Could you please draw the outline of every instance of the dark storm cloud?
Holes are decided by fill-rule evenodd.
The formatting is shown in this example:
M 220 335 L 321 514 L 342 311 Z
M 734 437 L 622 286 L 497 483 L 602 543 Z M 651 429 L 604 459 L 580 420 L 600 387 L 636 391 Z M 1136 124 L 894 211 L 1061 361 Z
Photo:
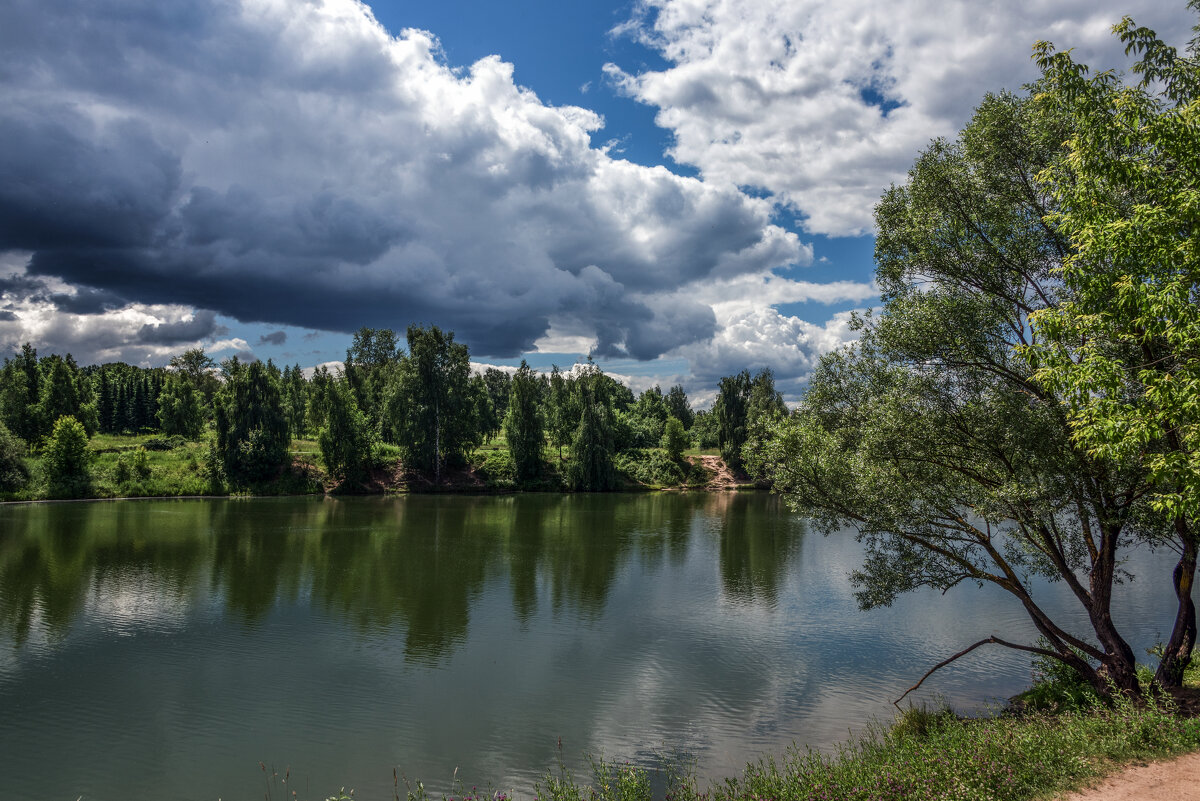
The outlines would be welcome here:
M 269 345 L 280 346 L 286 343 L 287 339 L 287 335 L 285 331 L 279 330 L 267 334 L 260 337 L 258 343 L 260 345 Z
M 17 315 L 13 312 L 8 310 L 0 310 L 0 321 L 7 322 L 15 321 L 19 319 Z
M 31 252 L 25 284 L 12 290 L 32 292 L 39 276 L 86 288 L 49 298 L 63 311 L 96 314 L 128 303 L 177 304 L 201 310 L 189 321 L 142 326 L 134 344 L 190 342 L 215 333 L 214 312 L 245 321 L 337 331 L 423 322 L 450 328 L 479 355 L 510 356 L 529 349 L 559 319 L 591 327 L 601 351 L 644 359 L 713 336 L 717 324 L 708 305 L 663 300 L 683 287 L 729 274 L 762 272 L 805 256 L 795 237 L 769 224 L 770 206 L 735 192 L 615 159 L 589 146 L 600 119 L 584 109 L 548 107 L 512 82 L 512 67 L 492 57 L 457 72 L 443 63 L 435 39 L 414 30 L 392 39 L 352 0 L 317 0 L 302 4 L 115 0 L 15 2 L 6 10 L 0 40 L 0 251 Z
M 44 280 L 21 273 L 8 276 L 0 276 L 0 294 L 11 295 L 20 298 L 24 298 L 40 292 L 46 289 L 46 284 Z
M 75 248 L 122 248 L 143 246 L 158 232 L 180 179 L 179 159 L 156 142 L 147 124 L 136 119 L 98 125 L 64 104 L 8 101 L 0 119 L 0 229 L 0 250 L 37 250 L 68 245 Z
M 45 296 L 57 309 L 74 314 L 89 315 L 121 308 L 127 305 L 127 301 L 115 293 L 107 290 L 90 288 L 85 286 L 75 286 L 75 294 L 60 293 L 50 294 Z

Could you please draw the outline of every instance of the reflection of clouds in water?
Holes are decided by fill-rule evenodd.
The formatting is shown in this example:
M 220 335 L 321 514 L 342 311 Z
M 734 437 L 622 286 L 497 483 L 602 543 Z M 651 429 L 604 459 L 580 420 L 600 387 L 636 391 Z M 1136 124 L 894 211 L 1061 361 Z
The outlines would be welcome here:
M 53 650 L 59 638 L 47 623 L 40 603 L 35 601 L 31 604 L 27 621 L 29 627 L 23 632 L 19 641 L 0 636 L 0 685 L 17 675 L 19 671 L 30 663 L 30 655 L 43 656 Z
M 193 600 L 179 593 L 158 576 L 148 571 L 133 569 L 122 569 L 109 572 L 96 580 L 93 591 L 88 596 L 82 616 L 88 625 L 123 636 L 132 636 L 142 633 L 155 632 L 164 633 L 182 628 L 186 622 Z
M 451 776 L 526 794 L 556 764 L 558 736 L 568 768 L 587 779 L 585 752 L 654 766 L 657 752 L 675 748 L 695 755 L 702 778 L 737 774 L 749 759 L 782 752 L 790 742 L 824 748 L 876 718 L 891 720 L 891 702 L 935 662 L 992 632 L 1019 639 L 1033 637 L 1020 611 L 1003 592 L 964 584 L 946 595 L 924 591 L 900 597 L 890 609 L 859 611 L 846 575 L 861 563 L 863 549 L 850 535 L 774 530 L 780 510 L 769 496 L 691 496 L 364 499 L 78 506 L 19 511 L 62 522 L 61 537 L 32 526 L 9 545 L 29 545 L 42 561 L 27 583 L 0 583 L 12 607 L 59 592 L 65 599 L 40 616 L 29 638 L 56 637 L 43 652 L 0 650 L 0 667 L 16 658 L 23 672 L 0 674 L 0 708 L 13 699 L 38 698 L 43 747 L 20 742 L 25 755 L 0 753 L 0 770 L 70 747 L 95 764 L 96 730 L 80 726 L 77 710 L 85 705 L 97 721 L 153 720 L 119 747 L 126 768 L 161 746 L 188 757 L 147 767 L 145 782 L 184 781 L 210 797 L 243 795 L 245 777 L 229 753 L 305 767 L 315 792 L 352 783 L 363 797 L 389 794 L 393 764 L 435 793 L 452 792 Z M 965 710 L 1026 683 L 1028 659 L 985 647 L 929 680 L 927 687 Z M 1159 611 L 1170 590 L 1145 580 L 1129 586 L 1131 610 Z M 1038 589 L 1051 605 L 1068 599 L 1052 584 Z M 181 519 L 176 531 L 156 523 L 167 510 Z M 430 649 L 413 651 L 413 631 Z

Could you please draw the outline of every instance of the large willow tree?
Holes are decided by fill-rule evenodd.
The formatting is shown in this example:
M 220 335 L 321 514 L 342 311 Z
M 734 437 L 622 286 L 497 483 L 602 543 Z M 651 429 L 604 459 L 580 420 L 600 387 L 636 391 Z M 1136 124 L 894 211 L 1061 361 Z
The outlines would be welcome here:
M 1126 547 L 1158 536 L 1144 471 L 1092 455 L 1073 438 L 1063 397 L 1039 381 L 1016 349 L 1032 344 L 1029 315 L 1060 304 L 1066 290 L 1058 274 L 1072 243 L 1046 220 L 1056 209 L 1054 198 L 1037 177 L 1062 157 L 1074 120 L 1026 96 L 987 96 L 956 141 L 935 141 L 916 161 L 905 184 L 891 188 L 877 207 L 877 280 L 885 300 L 881 313 L 861 319 L 859 343 L 823 359 L 797 412 L 774 426 L 762 443 L 747 449 L 753 470 L 770 478 L 779 492 L 827 531 L 853 528 L 866 546 L 865 564 L 852 575 L 862 607 L 886 606 L 901 593 L 924 587 L 945 591 L 961 583 L 993 584 L 1016 598 L 1040 635 L 1037 642 L 1011 642 L 987 636 L 947 660 L 990 642 L 1055 659 L 1069 665 L 1100 690 L 1136 691 L 1135 654 L 1112 620 L 1112 594 Z M 1038 576 L 1066 583 L 1091 625 L 1080 629 L 1050 617 L 1032 590 Z

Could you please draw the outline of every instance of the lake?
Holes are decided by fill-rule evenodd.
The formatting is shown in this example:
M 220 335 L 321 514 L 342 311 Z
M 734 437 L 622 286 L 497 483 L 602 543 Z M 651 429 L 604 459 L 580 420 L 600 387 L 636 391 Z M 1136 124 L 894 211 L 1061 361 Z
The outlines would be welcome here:
M 667 752 L 692 762 L 703 779 L 735 775 L 750 760 L 795 744 L 827 749 L 874 719 L 891 720 L 895 699 L 933 664 L 988 634 L 1032 641 L 1032 630 L 1018 605 L 996 590 L 967 587 L 908 595 L 886 610 L 858 611 L 847 575 L 861 560 L 861 548 L 849 534 L 813 534 L 772 495 L 744 494 L 533 495 L 496 497 L 296 498 L 72 503 L 0 506 L 0 796 L 9 800 L 263 799 L 267 786 L 259 762 L 284 774 L 301 798 L 323 798 L 344 786 L 366 801 L 392 798 L 394 769 L 440 793 L 455 782 L 527 794 L 559 757 L 579 776 L 587 777 L 587 753 L 655 767 Z M 979 710 L 1028 686 L 1029 661 L 1019 654 L 985 646 L 927 681 L 920 698 L 943 697 L 960 710 Z M 1118 588 L 1116 617 L 1139 654 L 1170 631 L 1174 596 L 1162 577 L 1173 555 L 1138 551 L 1127 566 L 1143 579 Z M 1039 586 L 1038 599 L 1061 615 L 1070 605 L 1064 587 Z

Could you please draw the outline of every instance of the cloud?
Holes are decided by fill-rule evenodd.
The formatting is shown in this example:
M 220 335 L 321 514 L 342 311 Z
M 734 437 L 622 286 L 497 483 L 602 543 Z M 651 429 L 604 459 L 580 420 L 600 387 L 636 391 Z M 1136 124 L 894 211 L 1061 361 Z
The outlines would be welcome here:
M 278 330 L 261 336 L 258 342 L 259 345 L 267 345 L 282 346 L 287 340 L 287 336 L 286 332 L 282 330 Z
M 707 182 L 758 188 L 802 214 L 806 231 L 831 235 L 854 235 L 871 231 L 873 206 L 890 183 L 902 181 L 917 152 L 938 136 L 954 136 L 987 91 L 1016 90 L 1037 76 L 1029 55 L 1034 41 L 1048 38 L 1061 48 L 1075 48 L 1075 58 L 1104 69 L 1128 63 L 1110 29 L 1131 7 L 1122 0 L 1030 0 L 983 4 L 970 0 L 841 0 L 639 0 L 634 16 L 614 33 L 631 36 L 659 52 L 669 63 L 665 69 L 629 73 L 613 63 L 604 68 L 609 80 L 627 94 L 658 109 L 657 123 L 675 135 L 670 155 L 679 162 L 697 166 Z M 1135 20 L 1169 37 L 1185 38 L 1195 21 L 1183 2 L 1135 4 Z
M 181 343 L 192 343 L 214 336 L 218 328 L 215 322 L 215 313 L 207 310 L 199 310 L 187 318 L 177 320 L 144 325 L 139 329 L 138 338 L 140 342 L 150 344 L 177 345 Z
M 447 65 L 434 36 L 409 29 L 392 38 L 356 0 L 163 4 L 146 0 L 17 0 L 6 7 L 0 54 L 0 251 L 28 254 L 26 281 L 59 287 L 52 301 L 68 321 L 92 314 L 110 335 L 127 331 L 130 354 L 210 334 L 216 313 L 247 322 L 347 332 L 364 325 L 402 330 L 410 322 L 439 323 L 481 355 L 510 356 L 531 349 L 565 319 L 600 352 L 644 359 L 712 337 L 719 321 L 702 302 L 677 302 L 682 288 L 807 262 L 812 251 L 771 221 L 772 204 L 736 189 L 622 161 L 589 143 L 602 118 L 585 108 L 549 106 L 513 81 L 513 67 L 493 56 L 461 69 Z M 31 316 L 17 310 L 30 333 L 51 324 Z
M 719 312 L 720 328 L 716 335 L 706 342 L 690 344 L 675 350 L 674 355 L 686 358 L 691 368 L 691 381 L 684 387 L 695 393 L 694 404 L 705 405 L 711 403 L 714 388 L 721 377 L 734 374 L 744 369 L 754 372 L 766 368 L 775 371 L 777 387 L 790 402 L 797 399 L 821 356 L 856 339 L 858 334 L 850 328 L 852 311 L 840 312 L 823 324 L 814 324 L 771 308 L 749 307 L 732 304 Z

